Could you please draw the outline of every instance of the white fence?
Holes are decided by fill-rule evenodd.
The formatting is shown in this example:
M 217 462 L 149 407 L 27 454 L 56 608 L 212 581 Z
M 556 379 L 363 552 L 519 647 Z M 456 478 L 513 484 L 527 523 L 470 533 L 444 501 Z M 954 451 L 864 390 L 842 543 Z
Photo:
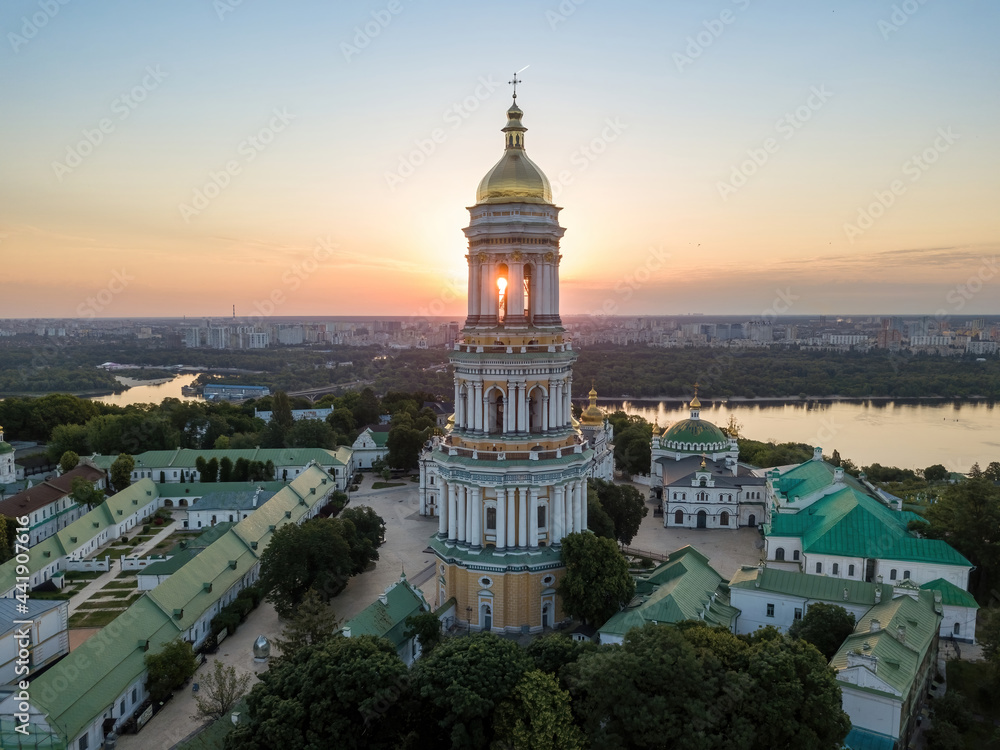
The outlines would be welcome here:
M 160 562 L 169 558 L 160 556 L 152 556 L 147 558 L 131 557 L 121 557 L 122 570 L 142 570 L 148 565 L 156 562 Z
M 65 561 L 66 571 L 81 571 L 85 572 L 96 571 L 106 572 L 110 570 L 109 556 L 102 559 L 80 560 L 81 561 L 69 560 Z

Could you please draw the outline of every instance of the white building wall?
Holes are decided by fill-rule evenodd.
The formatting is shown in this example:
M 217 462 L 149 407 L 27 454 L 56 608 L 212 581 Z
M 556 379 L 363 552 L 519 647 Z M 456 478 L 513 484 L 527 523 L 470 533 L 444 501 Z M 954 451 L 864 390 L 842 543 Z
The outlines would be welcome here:
M 940 638 L 954 639 L 974 644 L 978 609 L 973 608 L 945 605 L 943 609 L 943 617 L 939 631 Z
M 864 581 L 865 565 L 865 558 L 859 558 L 809 553 L 803 556 L 804 563 L 803 572 L 814 575 L 821 575 L 849 580 Z
M 842 708 L 850 717 L 853 726 L 897 738 L 900 733 L 900 722 L 902 703 L 900 699 L 855 689 L 841 682 L 842 698 Z
M 876 575 L 882 574 L 884 582 L 891 583 L 900 581 L 907 577 L 918 585 L 942 578 L 964 590 L 968 590 L 968 579 L 970 568 L 962 566 L 885 559 L 877 561 L 876 570 Z M 896 573 L 896 578 L 891 577 L 894 569 Z

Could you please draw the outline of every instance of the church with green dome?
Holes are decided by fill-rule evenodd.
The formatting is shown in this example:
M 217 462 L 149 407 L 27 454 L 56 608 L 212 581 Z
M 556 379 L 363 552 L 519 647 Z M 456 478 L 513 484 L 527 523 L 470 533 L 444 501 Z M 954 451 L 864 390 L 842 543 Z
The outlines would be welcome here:
M 652 437 L 650 489 L 651 498 L 660 502 L 665 527 L 735 529 L 744 526 L 758 526 L 766 523 L 765 479 L 737 461 L 739 452 L 736 439 L 728 436 L 716 425 L 701 418 L 701 404 L 696 391 L 690 405 L 690 417 L 672 425 L 661 434 Z

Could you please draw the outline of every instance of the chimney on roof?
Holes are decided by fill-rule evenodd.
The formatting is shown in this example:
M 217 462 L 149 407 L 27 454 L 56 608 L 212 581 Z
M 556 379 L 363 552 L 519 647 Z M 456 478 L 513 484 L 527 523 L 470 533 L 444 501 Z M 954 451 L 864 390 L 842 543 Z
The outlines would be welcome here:
M 871 633 L 879 632 L 880 628 L 880 621 L 873 617 L 870 621 L 870 629 L 869 629 Z
M 897 638 L 901 643 L 905 643 L 906 637 L 906 625 L 900 623 L 897 627 Z
M 347 638 L 351 638 L 351 627 L 349 626 L 345 626 L 342 630 L 343 636 Z
M 849 591 L 847 587 L 846 586 L 843 590 L 843 598 L 845 601 L 848 600 L 849 596 Z
M 388 594 L 384 593 L 379 596 L 379 600 L 383 605 L 387 605 L 387 595 Z
M 841 467 L 836 467 L 834 471 L 833 480 L 835 484 L 843 483 L 844 479 L 844 469 Z
M 822 460 L 822 448 L 818 446 L 814 448 L 813 460 L 820 461 Z
M 875 590 L 875 598 L 874 600 L 876 604 L 880 603 L 882 594 L 881 585 L 878 585 Z

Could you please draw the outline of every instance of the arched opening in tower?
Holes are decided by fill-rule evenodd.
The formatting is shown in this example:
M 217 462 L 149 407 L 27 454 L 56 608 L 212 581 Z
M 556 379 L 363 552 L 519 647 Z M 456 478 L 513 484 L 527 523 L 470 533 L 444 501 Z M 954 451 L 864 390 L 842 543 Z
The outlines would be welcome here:
M 488 411 L 489 417 L 488 432 L 491 434 L 498 434 L 505 431 L 505 401 L 503 392 L 495 388 L 490 390 L 488 401 L 489 407 Z
M 528 324 L 531 324 L 532 308 L 531 301 L 532 269 L 532 265 L 526 264 L 523 269 L 523 304 L 525 319 Z
M 508 269 L 506 264 L 500 264 L 497 270 L 498 274 L 496 283 L 498 292 L 497 318 L 500 325 L 506 320 L 508 292 Z

